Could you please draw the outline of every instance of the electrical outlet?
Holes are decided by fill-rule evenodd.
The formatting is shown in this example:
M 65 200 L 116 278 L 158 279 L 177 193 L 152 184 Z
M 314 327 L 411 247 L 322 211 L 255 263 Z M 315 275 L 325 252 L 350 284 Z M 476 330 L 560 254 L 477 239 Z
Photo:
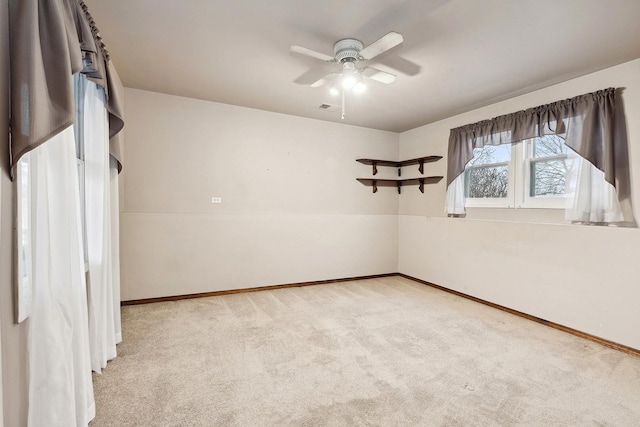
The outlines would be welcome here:
M 222 198 L 220 197 L 212 197 L 211 199 L 211 203 L 214 204 L 221 204 L 222 202 Z

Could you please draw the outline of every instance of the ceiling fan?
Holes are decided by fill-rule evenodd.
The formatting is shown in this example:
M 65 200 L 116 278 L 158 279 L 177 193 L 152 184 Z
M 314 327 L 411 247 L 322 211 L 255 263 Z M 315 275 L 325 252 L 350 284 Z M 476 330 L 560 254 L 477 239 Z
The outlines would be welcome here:
M 294 45 L 290 46 L 290 51 L 326 62 L 334 62 L 342 64 L 342 70 L 328 74 L 311 84 L 311 87 L 318 87 L 332 81 L 330 92 L 334 95 L 343 94 L 342 117 L 344 120 L 344 97 L 345 91 L 351 90 L 356 93 L 363 91 L 366 87 L 363 82 L 362 76 L 367 77 L 379 82 L 387 84 L 391 83 L 395 80 L 396 76 L 390 73 L 371 67 L 356 67 L 356 62 L 368 61 L 402 43 L 403 39 L 402 35 L 392 31 L 366 47 L 361 41 L 351 38 L 339 40 L 334 45 L 334 56 L 327 55 L 301 46 Z

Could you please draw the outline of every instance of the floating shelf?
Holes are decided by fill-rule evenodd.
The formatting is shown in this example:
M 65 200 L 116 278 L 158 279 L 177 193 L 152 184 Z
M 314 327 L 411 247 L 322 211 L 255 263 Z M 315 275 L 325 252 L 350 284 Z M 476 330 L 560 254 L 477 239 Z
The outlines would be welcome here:
M 423 177 L 407 179 L 387 179 L 365 178 L 357 178 L 358 181 L 367 186 L 372 186 L 372 192 L 376 194 L 378 186 L 391 187 L 397 187 L 398 194 L 401 194 L 401 187 L 404 185 L 419 185 L 419 190 L 424 194 L 424 185 L 429 184 L 436 183 L 442 180 L 443 176 L 431 176 L 427 177 Z
M 424 173 L 424 164 L 437 161 L 443 158 L 441 156 L 426 156 L 413 159 L 401 161 L 394 161 L 374 159 L 357 159 L 356 161 L 367 165 L 371 165 L 373 169 L 373 175 L 377 175 L 377 166 L 383 166 L 394 167 L 398 168 L 398 176 L 401 176 L 401 168 L 405 166 L 415 165 L 419 165 L 418 169 L 420 173 Z

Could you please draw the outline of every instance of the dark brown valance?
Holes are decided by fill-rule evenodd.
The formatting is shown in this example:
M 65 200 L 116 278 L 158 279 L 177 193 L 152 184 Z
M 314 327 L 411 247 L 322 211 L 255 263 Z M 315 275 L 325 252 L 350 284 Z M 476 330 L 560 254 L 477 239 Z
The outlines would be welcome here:
M 616 170 L 616 158 L 626 154 L 626 144 L 615 142 L 616 125 L 622 121 L 616 117 L 616 89 L 610 88 L 548 104 L 452 129 L 450 133 L 448 152 L 448 164 L 447 187 L 464 171 L 466 165 L 473 157 L 473 149 L 491 145 L 508 144 L 543 135 L 556 134 L 565 137 L 565 144 L 605 173 L 605 180 L 617 187 L 620 179 L 624 174 Z
M 14 177 L 16 165 L 20 157 L 73 124 L 75 117 L 73 85 L 73 74 L 80 72 L 105 89 L 111 139 L 124 127 L 124 117 L 122 105 L 122 86 L 95 24 L 83 0 L 21 0 L 10 2 L 11 109 L 11 172 Z M 110 142 L 110 153 L 117 161 L 119 171 L 122 167 L 118 137 Z

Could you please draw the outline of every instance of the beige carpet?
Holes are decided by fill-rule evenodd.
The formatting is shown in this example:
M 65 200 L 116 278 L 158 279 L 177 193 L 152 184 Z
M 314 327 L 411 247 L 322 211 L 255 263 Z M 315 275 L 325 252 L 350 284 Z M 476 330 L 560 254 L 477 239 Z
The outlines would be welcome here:
M 512 426 L 640 426 L 640 359 L 399 277 L 385 278 L 126 307 L 122 308 L 124 342 L 119 345 L 119 357 L 108 364 L 102 375 L 94 375 L 97 415 L 91 426 Z

